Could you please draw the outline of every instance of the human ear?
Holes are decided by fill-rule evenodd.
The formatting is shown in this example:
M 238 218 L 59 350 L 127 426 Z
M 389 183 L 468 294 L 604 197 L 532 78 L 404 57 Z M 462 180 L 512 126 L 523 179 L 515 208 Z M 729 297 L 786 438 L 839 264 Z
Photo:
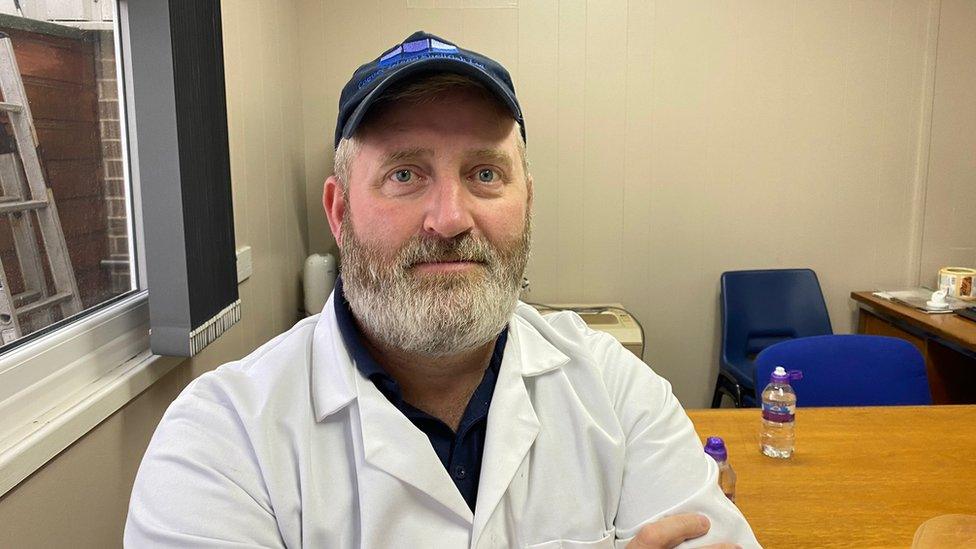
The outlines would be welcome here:
M 337 243 L 341 243 L 341 234 L 342 222 L 346 213 L 346 201 L 341 182 L 334 175 L 327 178 L 324 184 L 323 193 L 323 206 L 333 235 Z

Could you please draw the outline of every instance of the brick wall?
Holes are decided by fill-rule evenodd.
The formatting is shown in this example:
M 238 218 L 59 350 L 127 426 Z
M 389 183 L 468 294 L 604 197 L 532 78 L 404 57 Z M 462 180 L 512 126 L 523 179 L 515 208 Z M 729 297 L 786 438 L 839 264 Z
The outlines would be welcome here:
M 102 261 L 111 279 L 110 289 L 113 294 L 120 294 L 131 288 L 129 244 L 123 155 L 123 144 L 121 139 L 120 113 L 114 44 L 112 31 L 101 31 L 96 34 L 95 63 L 99 107 L 98 111 L 102 158 L 102 185 L 106 206 L 108 259 Z

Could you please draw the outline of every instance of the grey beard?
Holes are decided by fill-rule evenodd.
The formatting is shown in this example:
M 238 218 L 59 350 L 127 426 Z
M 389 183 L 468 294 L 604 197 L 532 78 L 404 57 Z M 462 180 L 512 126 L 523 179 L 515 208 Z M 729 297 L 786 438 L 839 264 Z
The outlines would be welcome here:
M 343 222 L 341 244 L 343 290 L 354 314 L 367 334 L 389 347 L 426 356 L 445 356 L 473 349 L 494 339 L 510 320 L 520 294 L 522 277 L 528 259 L 530 236 L 530 216 L 526 218 L 522 237 L 501 250 L 482 237 L 475 237 L 468 233 L 449 239 L 413 236 L 391 259 L 374 246 L 357 239 L 348 212 Z M 411 268 L 415 263 L 440 259 L 476 261 L 482 264 L 471 272 L 415 275 Z

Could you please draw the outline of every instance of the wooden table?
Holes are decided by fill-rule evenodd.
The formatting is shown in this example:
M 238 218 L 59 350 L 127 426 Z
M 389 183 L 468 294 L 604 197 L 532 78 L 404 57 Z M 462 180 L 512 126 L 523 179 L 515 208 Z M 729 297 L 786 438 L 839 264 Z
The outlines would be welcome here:
M 702 440 L 708 436 L 722 436 L 728 445 L 730 462 L 737 474 L 737 503 L 764 547 L 910 547 L 916 529 L 927 519 L 948 513 L 976 514 L 976 405 L 952 406 L 833 408 L 799 408 L 797 414 L 797 449 L 792 460 L 777 460 L 763 456 L 758 448 L 759 410 L 751 409 L 688 410 Z
M 922 353 L 925 358 L 931 393 L 934 404 L 976 404 L 976 323 L 954 314 L 927 314 L 910 307 L 874 296 L 871 292 L 852 292 L 851 297 L 859 304 L 858 333 L 898 337 L 912 342 Z

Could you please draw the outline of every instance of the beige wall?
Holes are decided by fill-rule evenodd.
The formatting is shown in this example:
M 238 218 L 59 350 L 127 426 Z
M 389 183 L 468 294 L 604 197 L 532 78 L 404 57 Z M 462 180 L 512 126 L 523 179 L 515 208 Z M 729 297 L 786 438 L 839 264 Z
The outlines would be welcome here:
M 532 301 L 620 301 L 639 316 L 647 331 L 647 361 L 671 381 L 680 400 L 690 408 L 708 405 L 717 369 L 719 323 L 718 280 L 723 270 L 810 266 L 820 275 L 835 331 L 851 331 L 854 313 L 849 291 L 899 287 L 915 283 L 922 256 L 926 275 L 932 264 L 973 261 L 973 113 L 974 3 L 913 0 L 782 2 L 524 0 L 520 2 L 441 0 L 375 0 L 355 3 L 330 0 L 302 0 L 302 31 L 310 244 L 313 251 L 335 250 L 319 206 L 322 179 L 328 174 L 338 92 L 356 66 L 419 28 L 436 33 L 496 58 L 511 70 L 527 118 L 528 146 L 536 183 L 534 254 L 529 269 Z M 961 195 L 969 188 L 966 208 L 948 194 Z M 929 162 L 929 125 L 935 133 Z M 939 84 L 933 77 L 938 50 Z M 940 21 L 947 36 L 938 42 Z
M 47 548 L 60 547 L 103 548 L 119 546 L 132 482 L 148 440 L 166 407 L 191 379 L 227 361 L 239 358 L 296 322 L 300 298 L 299 272 L 307 249 L 304 160 L 299 61 L 298 10 L 293 2 L 223 1 L 224 40 L 236 239 L 238 246 L 252 245 L 254 274 L 240 286 L 243 312 L 242 320 L 215 343 L 179 367 L 0 499 L 0 548 Z
M 943 0 L 940 20 L 937 65 L 932 114 L 931 143 L 924 205 L 925 209 L 920 276 L 923 283 L 934 286 L 939 268 L 947 266 L 964 266 L 976 268 L 976 3 L 972 0 Z

